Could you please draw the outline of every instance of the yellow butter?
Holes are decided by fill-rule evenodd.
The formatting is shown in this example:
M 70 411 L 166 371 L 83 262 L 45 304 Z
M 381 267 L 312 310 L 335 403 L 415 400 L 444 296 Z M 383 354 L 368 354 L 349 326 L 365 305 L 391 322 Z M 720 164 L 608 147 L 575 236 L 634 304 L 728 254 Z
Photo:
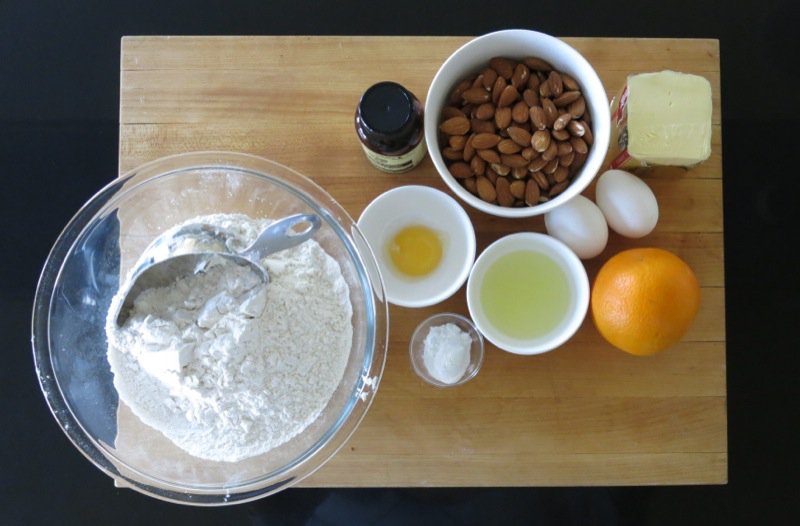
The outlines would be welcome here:
M 625 85 L 612 104 L 612 117 L 614 128 L 612 139 L 612 155 L 610 164 L 611 168 L 632 168 L 651 165 L 692 166 L 707 159 L 711 152 L 711 117 L 712 107 L 710 83 L 704 77 L 671 71 L 630 75 Z

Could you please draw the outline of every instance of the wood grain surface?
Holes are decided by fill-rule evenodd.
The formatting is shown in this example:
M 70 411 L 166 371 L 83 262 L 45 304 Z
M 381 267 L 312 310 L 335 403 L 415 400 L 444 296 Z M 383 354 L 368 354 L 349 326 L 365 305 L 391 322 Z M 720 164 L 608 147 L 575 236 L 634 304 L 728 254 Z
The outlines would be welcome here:
M 477 378 L 460 388 L 441 390 L 426 385 L 411 371 L 406 344 L 417 323 L 435 312 L 449 311 L 467 314 L 464 288 L 442 304 L 422 309 L 390 308 L 390 345 L 384 378 L 372 408 L 352 438 L 330 462 L 301 484 L 320 487 L 716 484 L 727 482 L 726 364 L 719 44 L 717 40 L 564 38 L 594 65 L 611 99 L 630 73 L 671 69 L 708 77 L 713 89 L 712 158 L 692 170 L 659 170 L 646 177 L 662 208 L 656 232 L 638 241 L 611 234 L 607 250 L 585 264 L 591 280 L 603 262 L 622 248 L 656 245 L 676 252 L 696 271 L 702 287 L 702 306 L 694 324 L 680 345 L 651 358 L 636 358 L 611 348 L 599 335 L 588 317 L 575 337 L 556 351 L 533 357 L 515 356 L 488 345 L 484 366 Z M 122 40 L 120 110 L 120 173 L 164 155 L 197 150 L 230 150 L 257 154 L 290 166 L 321 184 L 355 219 L 376 195 L 401 184 L 424 184 L 446 190 L 429 159 L 407 175 L 388 175 L 374 169 L 365 158 L 353 130 L 353 111 L 364 89 L 381 80 L 397 80 L 423 100 L 438 66 L 468 37 L 295 37 L 127 37 Z M 542 218 L 515 220 L 496 218 L 465 207 L 475 225 L 479 251 L 506 233 L 545 230 Z

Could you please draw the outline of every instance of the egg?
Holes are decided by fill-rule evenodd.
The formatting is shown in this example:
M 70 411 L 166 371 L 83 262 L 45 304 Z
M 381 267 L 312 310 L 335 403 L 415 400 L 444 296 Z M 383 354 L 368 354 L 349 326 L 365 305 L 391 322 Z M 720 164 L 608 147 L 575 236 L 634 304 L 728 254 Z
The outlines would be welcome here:
M 392 236 L 387 247 L 390 259 L 395 268 L 402 274 L 412 277 L 420 277 L 431 273 L 437 268 L 442 258 L 443 247 L 440 237 L 436 232 L 424 225 L 412 224 L 403 227 Z
M 652 232 L 657 223 L 659 215 L 659 208 L 655 195 L 647 184 L 637 176 L 622 170 L 608 170 L 598 178 L 596 188 L 596 202 L 605 217 L 609 227 L 620 235 L 631 238 L 640 238 Z
M 581 195 L 577 195 L 565 203 L 545 214 L 545 224 L 548 234 L 563 242 L 581 259 L 590 259 L 600 254 L 607 245 L 608 237 L 608 227 L 604 216 L 599 207 L 589 199 Z

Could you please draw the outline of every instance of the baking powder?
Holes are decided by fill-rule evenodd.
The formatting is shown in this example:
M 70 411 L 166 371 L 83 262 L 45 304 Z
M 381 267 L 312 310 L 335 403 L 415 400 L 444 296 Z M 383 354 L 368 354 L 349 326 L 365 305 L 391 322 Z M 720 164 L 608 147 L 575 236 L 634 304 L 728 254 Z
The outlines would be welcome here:
M 470 350 L 472 343 L 472 337 L 453 323 L 449 323 L 432 327 L 425 339 L 422 357 L 426 368 L 433 378 L 445 384 L 455 383 L 463 377 L 470 363 Z
M 300 245 L 268 256 L 262 262 L 269 272 L 270 282 L 265 286 L 252 271 L 224 258 L 213 258 L 205 272 L 180 278 L 170 286 L 142 291 L 125 326 L 118 328 L 112 316 L 107 319 L 108 357 L 119 396 L 140 419 L 192 455 L 209 460 L 234 462 L 272 450 L 300 433 L 320 415 L 342 379 L 352 343 L 351 306 L 348 287 L 337 262 L 313 239 Z M 192 219 L 186 223 L 208 223 L 229 231 L 245 247 L 272 221 L 251 219 L 241 215 L 213 215 Z M 123 299 L 119 293 L 112 303 L 111 314 Z

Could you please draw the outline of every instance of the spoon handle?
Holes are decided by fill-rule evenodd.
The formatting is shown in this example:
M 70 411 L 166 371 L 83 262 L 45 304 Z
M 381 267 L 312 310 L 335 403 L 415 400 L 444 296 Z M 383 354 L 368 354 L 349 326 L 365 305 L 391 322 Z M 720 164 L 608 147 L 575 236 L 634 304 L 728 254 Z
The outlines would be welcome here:
M 257 262 L 267 255 L 299 245 L 312 237 L 320 227 L 322 221 L 316 214 L 296 214 L 273 222 L 263 230 L 251 245 L 238 254 L 253 261 Z M 295 229 L 300 226 L 300 230 Z

